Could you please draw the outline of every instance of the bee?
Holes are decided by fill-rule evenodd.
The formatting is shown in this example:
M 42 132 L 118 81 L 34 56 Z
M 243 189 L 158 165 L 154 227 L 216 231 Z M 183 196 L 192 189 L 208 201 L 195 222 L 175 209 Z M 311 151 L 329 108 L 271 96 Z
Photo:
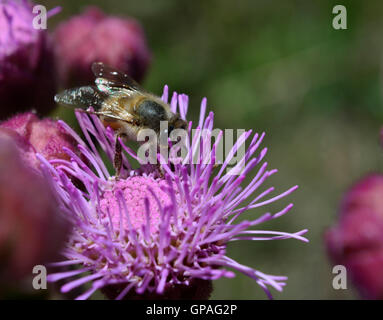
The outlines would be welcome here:
M 116 176 L 119 177 L 120 172 L 122 165 L 122 150 L 119 138 L 125 137 L 131 140 L 137 141 L 137 137 L 142 129 L 153 129 L 159 138 L 160 134 L 169 134 L 175 129 L 187 129 L 187 122 L 177 113 L 172 112 L 169 105 L 161 100 L 161 98 L 145 90 L 136 82 L 126 74 L 99 62 L 92 63 L 92 70 L 96 78 L 95 85 L 85 86 L 65 90 L 55 96 L 56 103 L 75 108 L 78 111 L 98 115 L 105 126 L 109 126 L 116 132 L 116 138 L 114 160 L 114 166 L 116 170 Z M 165 132 L 160 132 L 160 121 L 168 121 L 168 126 Z

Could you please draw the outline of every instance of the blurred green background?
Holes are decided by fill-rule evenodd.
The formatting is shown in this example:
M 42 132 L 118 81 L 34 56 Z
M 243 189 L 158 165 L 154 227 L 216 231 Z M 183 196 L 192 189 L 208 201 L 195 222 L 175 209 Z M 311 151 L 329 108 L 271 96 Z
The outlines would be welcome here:
M 240 262 L 267 273 L 285 275 L 290 278 L 283 293 L 273 292 L 276 299 L 354 299 L 358 297 L 348 282 L 348 290 L 333 290 L 332 285 L 332 266 L 327 258 L 322 241 L 324 229 L 335 222 L 340 199 L 344 191 L 357 179 L 371 171 L 383 171 L 383 155 L 379 143 L 379 128 L 383 124 L 382 89 L 382 55 L 383 1 L 331 1 L 281 0 L 199 1 L 143 0 L 137 1 L 115 0 L 103 1 L 47 0 L 38 2 L 50 8 L 61 4 L 64 10 L 49 22 L 49 30 L 53 31 L 56 24 L 74 14 L 79 14 L 86 5 L 97 5 L 107 13 L 135 17 L 144 27 L 153 56 L 152 65 L 143 85 L 152 92 L 160 94 L 165 83 L 173 90 L 190 94 L 190 120 L 196 120 L 201 98 L 207 96 L 209 108 L 215 112 L 216 128 L 253 128 L 257 132 L 265 131 L 267 135 L 263 145 L 269 147 L 267 160 L 271 166 L 279 169 L 279 173 L 271 178 L 268 185 L 274 185 L 281 192 L 298 183 L 300 187 L 293 195 L 267 209 L 274 213 L 292 200 L 296 206 L 289 214 L 263 226 L 263 228 L 294 232 L 308 227 L 310 243 L 306 244 L 294 240 L 263 242 L 235 242 L 228 247 L 229 255 Z M 216 280 L 213 299 L 266 299 L 265 295 L 255 282 L 239 274 L 235 279 Z M 332 8 L 337 4 L 346 5 L 348 15 L 348 30 L 334 30 L 332 26 Z M 262 213 L 264 209 L 249 212 L 254 218 Z

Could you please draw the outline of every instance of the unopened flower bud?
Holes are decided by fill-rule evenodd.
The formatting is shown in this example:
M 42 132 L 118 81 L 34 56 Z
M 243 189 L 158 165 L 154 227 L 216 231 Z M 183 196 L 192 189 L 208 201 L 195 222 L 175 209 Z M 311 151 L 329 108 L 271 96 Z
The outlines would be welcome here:
M 40 120 L 34 113 L 27 113 L 19 114 L 0 124 L 0 128 L 4 128 L 12 130 L 18 134 L 28 142 L 33 148 L 35 152 L 43 155 L 47 160 L 56 159 L 68 159 L 68 155 L 63 150 L 64 147 L 69 149 L 75 151 L 77 145 L 74 139 L 70 136 L 62 129 L 57 121 L 47 118 Z
M 25 276 L 31 276 L 34 265 L 43 265 L 47 262 L 56 259 L 66 237 L 68 229 L 68 225 L 59 212 L 59 207 L 49 185 L 42 176 L 24 164 L 14 143 L 8 139 L 0 136 L 0 257 L 1 261 L 0 276 L 0 290 L 6 286 L 15 288 Z
M 146 41 L 144 33 L 138 22 L 131 18 L 120 18 L 106 15 L 97 8 L 89 8 L 83 13 L 59 25 L 55 33 L 55 49 L 61 82 L 64 87 L 76 85 L 83 85 L 91 83 L 95 80 L 91 70 L 91 64 L 96 61 L 100 61 L 124 72 L 128 74 L 137 81 L 142 80 L 148 67 L 151 57 Z
M 335 263 L 344 265 L 348 271 L 354 284 L 364 298 L 371 299 L 383 299 L 383 175 L 375 174 L 366 177 L 357 183 L 345 196 L 341 208 L 338 224 L 326 232 L 325 239 L 328 252 L 331 258 Z

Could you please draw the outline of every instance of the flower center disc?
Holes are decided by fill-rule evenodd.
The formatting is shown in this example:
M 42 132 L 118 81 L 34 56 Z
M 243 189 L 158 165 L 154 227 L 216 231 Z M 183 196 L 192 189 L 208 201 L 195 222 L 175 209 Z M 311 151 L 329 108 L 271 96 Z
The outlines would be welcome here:
M 121 220 L 125 229 L 129 227 L 127 214 L 129 216 L 130 222 L 133 228 L 138 229 L 147 224 L 147 216 L 146 212 L 145 199 L 148 199 L 149 207 L 150 233 L 157 232 L 160 221 L 161 214 L 158 200 L 162 208 L 171 205 L 171 198 L 164 190 L 167 186 L 166 180 L 156 179 L 149 177 L 136 176 L 117 181 L 113 185 L 112 189 L 104 192 L 101 198 L 100 204 L 102 213 L 108 216 L 108 210 L 112 221 L 113 227 L 119 229 Z M 126 205 L 126 211 L 119 203 L 118 198 L 122 191 L 123 199 Z

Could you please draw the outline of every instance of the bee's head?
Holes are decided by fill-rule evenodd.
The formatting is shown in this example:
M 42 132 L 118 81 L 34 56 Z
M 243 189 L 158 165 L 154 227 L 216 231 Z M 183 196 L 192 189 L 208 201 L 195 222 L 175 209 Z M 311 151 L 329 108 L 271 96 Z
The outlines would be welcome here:
M 179 114 L 175 114 L 169 122 L 168 127 L 168 135 L 170 135 L 173 130 L 178 129 L 187 130 L 187 128 L 188 126 L 186 121 L 180 118 Z
M 178 136 L 186 134 L 186 132 L 188 125 L 186 121 L 180 118 L 179 114 L 175 114 L 169 121 L 167 127 L 163 129 L 160 133 L 160 141 L 162 141 L 162 144 L 166 144 L 167 145 L 167 138 L 169 138 L 171 134 L 174 130 L 179 129 L 184 130 L 184 132 L 177 133 Z

